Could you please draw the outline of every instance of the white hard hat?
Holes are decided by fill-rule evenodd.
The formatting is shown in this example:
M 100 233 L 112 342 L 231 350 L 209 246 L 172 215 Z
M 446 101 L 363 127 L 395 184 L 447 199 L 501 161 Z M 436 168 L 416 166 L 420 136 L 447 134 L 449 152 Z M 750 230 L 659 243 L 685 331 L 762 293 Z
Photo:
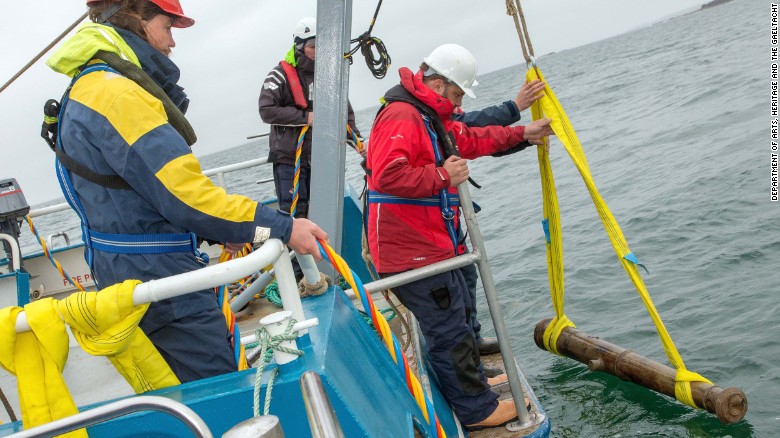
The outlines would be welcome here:
M 473 55 L 465 48 L 456 44 L 444 44 L 434 49 L 423 61 L 437 73 L 440 74 L 461 88 L 470 97 L 475 98 L 475 95 L 471 88 L 479 84 L 476 79 L 477 71 L 477 64 Z
M 299 43 L 311 38 L 315 37 L 316 31 L 316 22 L 315 18 L 309 17 L 305 17 L 300 20 L 297 24 L 293 35 L 295 43 Z

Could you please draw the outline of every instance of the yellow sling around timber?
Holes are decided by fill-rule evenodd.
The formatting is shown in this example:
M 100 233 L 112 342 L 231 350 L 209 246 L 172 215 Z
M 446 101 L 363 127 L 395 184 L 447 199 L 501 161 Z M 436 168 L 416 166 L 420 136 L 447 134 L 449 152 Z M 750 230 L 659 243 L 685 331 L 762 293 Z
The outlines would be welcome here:
M 58 303 L 59 310 L 80 345 L 89 355 L 106 356 L 135 391 L 139 393 L 175 385 L 180 383 L 160 354 L 144 333 L 137 326 L 149 306 L 148 304 L 133 306 L 133 288 L 141 282 L 137 280 L 126 280 L 125 282 L 114 285 L 97 292 L 81 292 L 73 294 Z
M 27 429 L 78 413 L 76 406 L 61 374 L 67 360 L 69 348 L 69 342 L 64 323 L 57 314 L 56 303 L 53 299 L 47 298 L 26 305 L 24 309 L 27 319 L 32 331 L 17 334 L 15 328 L 16 318 L 23 309 L 15 306 L 0 309 L 0 364 L 8 371 L 17 377 L 17 384 L 24 428 Z M 63 436 L 72 437 L 87 437 L 85 429 L 80 429 Z
M 668 358 L 672 365 L 677 369 L 675 395 L 678 400 L 690 406 L 697 408 L 692 398 L 690 382 L 710 382 L 699 374 L 687 370 L 682 359 L 656 310 L 637 268 L 638 262 L 635 256 L 630 250 L 617 222 L 597 190 L 589 169 L 585 155 L 574 130 L 563 108 L 548 85 L 545 85 L 544 96 L 531 106 L 532 118 L 536 120 L 545 116 L 552 119 L 551 126 L 556 135 L 563 145 L 580 173 L 591 196 L 597 211 L 614 249 L 624 269 L 635 286 L 653 321 Z M 556 345 L 558 336 L 565 327 L 574 325 L 564 314 L 564 292 L 563 257 L 560 218 L 552 170 L 546 148 L 542 147 L 537 149 L 542 180 L 544 223 L 547 240 L 548 272 L 555 315 L 544 334 L 544 343 L 548 350 L 557 353 Z M 526 80 L 530 82 L 537 79 L 546 82 L 539 68 L 534 65 L 527 71 Z

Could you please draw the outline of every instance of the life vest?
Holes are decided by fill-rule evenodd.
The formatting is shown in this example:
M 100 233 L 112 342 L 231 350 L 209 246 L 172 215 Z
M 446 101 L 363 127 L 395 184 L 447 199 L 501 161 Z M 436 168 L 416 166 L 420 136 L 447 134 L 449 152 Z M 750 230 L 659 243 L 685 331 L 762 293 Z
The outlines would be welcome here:
M 308 102 L 304 95 L 303 90 L 298 73 L 295 67 L 286 61 L 282 60 L 280 63 L 284 71 L 296 106 L 301 109 L 304 110 L 308 108 Z

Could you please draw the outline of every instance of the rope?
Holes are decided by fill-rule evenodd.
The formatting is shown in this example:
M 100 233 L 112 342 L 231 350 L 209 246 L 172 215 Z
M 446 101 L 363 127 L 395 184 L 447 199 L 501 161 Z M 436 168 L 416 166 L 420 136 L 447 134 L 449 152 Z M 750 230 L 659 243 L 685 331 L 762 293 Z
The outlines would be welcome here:
M 259 403 L 262 376 L 265 366 L 269 364 L 273 355 L 274 350 L 296 355 L 299 356 L 304 355 L 302 350 L 288 348 L 281 345 L 282 342 L 295 340 L 298 337 L 292 331 L 293 326 L 297 321 L 291 318 L 284 332 L 275 336 L 271 336 L 264 326 L 256 331 L 256 336 L 261 349 L 260 355 L 262 362 L 257 369 L 254 390 L 254 416 L 256 417 L 260 415 Z M 267 385 L 263 409 L 263 415 L 269 415 L 273 386 L 275 379 L 278 374 L 278 367 L 272 371 Z
M 25 72 L 47 52 L 71 31 L 82 21 L 88 16 L 88 12 L 86 12 L 81 16 L 67 28 L 41 51 L 18 72 L 4 84 L 0 88 L 0 93 L 6 89 L 12 83 L 17 79 Z
M 329 287 L 333 284 L 332 279 L 324 273 L 320 273 L 320 277 L 316 283 L 310 284 L 304 276 L 298 284 L 298 289 L 300 297 L 315 296 L 321 295 L 327 291 Z
M 506 13 L 513 18 L 520 42 L 524 58 L 527 64 L 531 64 L 534 55 L 532 46 L 528 32 L 520 0 L 506 0 Z
M 291 216 L 295 216 L 297 204 L 299 198 L 298 194 L 299 190 L 300 166 L 302 147 L 304 141 L 305 135 L 309 128 L 309 125 L 303 126 L 299 135 L 295 153 L 295 161 L 294 174 L 293 187 L 294 187 L 292 203 L 290 209 Z
M 412 331 L 405 313 L 400 310 L 390 297 L 391 289 L 387 289 L 389 290 L 381 291 L 386 301 L 391 307 L 399 318 L 405 335 L 402 339 L 402 351 L 408 351 L 411 341 Z M 361 254 L 367 269 L 374 282 L 379 279 L 377 274 L 374 268 L 373 261 L 371 257 L 365 232 L 363 232 L 361 241 L 362 249 Z M 347 290 L 350 286 L 347 284 L 341 289 Z M 368 211 L 366 205 L 364 205 L 364 211 Z M 340 280 L 344 278 L 341 276 Z
M 368 30 L 356 38 L 352 39 L 349 43 L 358 43 L 348 53 L 344 54 L 344 58 L 349 59 L 351 65 L 353 61 L 352 55 L 360 50 L 365 59 L 368 68 L 374 77 L 378 79 L 384 78 L 391 64 L 391 59 L 383 42 L 377 37 L 370 35 L 376 22 L 383 0 L 379 0 Z M 374 48 L 376 48 L 376 56 L 374 53 Z
M 275 279 L 265 287 L 265 295 L 267 299 L 277 307 L 282 308 L 282 302 L 278 288 L 277 282 Z
M 333 265 L 337 272 L 346 278 L 352 289 L 360 299 L 364 308 L 371 317 L 373 323 L 397 367 L 400 374 L 405 378 L 408 390 L 414 398 L 424 417 L 429 426 L 429 432 L 433 438 L 445 438 L 446 434 L 437 417 L 431 401 L 425 395 L 419 381 L 412 372 L 396 338 L 391 331 L 387 322 L 380 312 L 376 308 L 370 294 L 364 287 L 358 276 L 351 270 L 347 264 L 326 242 L 318 240 L 321 255 Z
M 0 389 L 0 400 L 5 408 L 11 422 L 15 422 L 17 421 L 17 417 L 16 417 L 12 407 L 1 388 Z M 2 424 L 1 421 L 0 424 Z
M 31 231 L 41 246 L 45 255 L 47 256 L 53 266 L 57 269 L 61 276 L 82 292 L 86 291 L 80 283 L 74 282 L 70 275 L 66 272 L 62 266 L 53 256 L 49 250 L 45 242 L 38 233 L 33 223 L 32 217 L 26 214 L 25 218 Z
M 350 135 L 354 144 L 354 146 L 357 151 L 362 153 L 364 149 L 364 145 L 362 141 L 353 131 L 349 125 L 348 123 L 346 127 L 348 135 Z
M 526 60 L 529 66 L 526 76 L 526 81 L 540 80 L 545 83 L 544 96 L 531 105 L 532 119 L 537 120 L 544 117 L 552 119 L 551 126 L 580 173 L 618 258 L 635 287 L 652 319 L 669 361 L 677 369 L 675 391 L 675 398 L 688 405 L 697 408 L 691 394 L 690 382 L 711 382 L 699 374 L 687 370 L 681 357 L 655 307 L 638 270 L 639 262 L 629 247 L 617 222 L 595 186 L 584 152 L 571 123 L 563 108 L 539 69 L 533 61 L 533 50 L 519 0 L 515 0 L 516 8 L 507 0 L 507 13 L 513 16 Z M 557 338 L 565 327 L 574 325 L 564 313 L 564 288 L 563 255 L 560 218 L 557 197 L 547 144 L 538 147 L 538 158 L 542 182 L 544 219 L 542 223 L 545 232 L 550 289 L 555 315 L 544 334 L 544 344 L 548 350 L 557 353 Z

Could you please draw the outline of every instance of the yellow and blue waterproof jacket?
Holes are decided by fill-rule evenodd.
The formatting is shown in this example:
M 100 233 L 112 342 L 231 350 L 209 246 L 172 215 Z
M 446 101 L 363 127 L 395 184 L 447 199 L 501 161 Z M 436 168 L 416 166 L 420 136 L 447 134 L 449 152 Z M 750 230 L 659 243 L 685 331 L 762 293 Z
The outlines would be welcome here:
M 99 175 L 117 175 L 130 186 L 130 190 L 109 188 L 89 181 L 76 174 L 69 174 L 73 187 L 62 186 L 65 192 L 74 191 L 81 210 L 83 228 L 89 233 L 111 235 L 177 235 L 193 233 L 200 237 L 220 242 L 256 242 L 275 237 L 288 242 L 292 228 L 292 219 L 284 213 L 266 207 L 244 196 L 228 194 L 202 174 L 199 162 L 184 139 L 168 121 L 162 102 L 133 81 L 110 69 L 86 73 L 73 83 L 59 116 L 59 146 L 66 155 Z M 70 77 L 76 77 L 86 64 L 101 63 L 93 58 L 98 50 L 108 51 L 143 68 L 180 109 L 186 110 L 187 98 L 178 84 L 179 70 L 171 61 L 134 34 L 113 26 L 86 23 L 46 61 L 51 68 Z M 199 269 L 204 265 L 195 251 L 149 253 L 117 253 L 94 248 L 88 255 L 97 282 L 104 287 L 132 278 L 145 281 Z M 204 291 L 153 304 L 140 326 L 148 333 L 174 320 L 215 306 L 214 291 Z M 58 173 L 68 172 L 58 165 Z

